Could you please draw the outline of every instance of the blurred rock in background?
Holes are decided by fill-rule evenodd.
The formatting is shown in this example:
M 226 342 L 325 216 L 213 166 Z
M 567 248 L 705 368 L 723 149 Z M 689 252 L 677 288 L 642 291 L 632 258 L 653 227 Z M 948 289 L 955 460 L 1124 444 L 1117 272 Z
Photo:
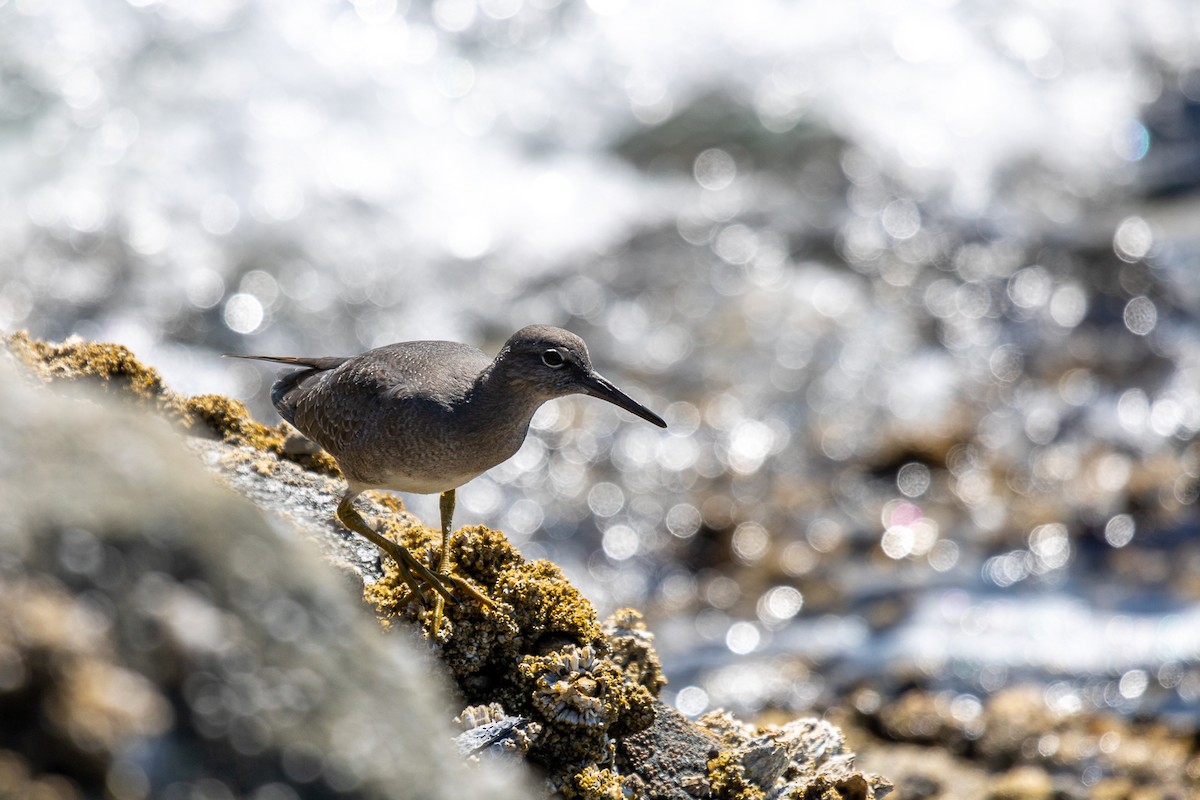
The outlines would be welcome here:
M 353 580 L 338 575 L 310 543 L 267 519 L 244 499 L 217 485 L 161 420 L 111 407 L 104 398 L 65 399 L 23 383 L 5 356 L 0 385 L 0 503 L 6 511 L 0 534 L 0 791 L 11 797 L 82 798 L 252 797 L 261 800 L 346 797 L 529 797 L 522 773 L 492 764 L 467 768 L 455 751 L 447 721 L 453 712 L 443 673 L 421 644 L 402 632 L 382 637 Z

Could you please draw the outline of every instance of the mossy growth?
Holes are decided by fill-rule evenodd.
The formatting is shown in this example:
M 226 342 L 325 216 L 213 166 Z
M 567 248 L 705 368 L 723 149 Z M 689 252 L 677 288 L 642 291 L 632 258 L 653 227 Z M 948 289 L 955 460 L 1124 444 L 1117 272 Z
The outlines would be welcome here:
M 718 800 L 765 800 L 765 793 L 747 779 L 744 767 L 735 753 L 731 751 L 724 751 L 708 760 L 706 769 L 712 797 Z
M 65 381 L 87 381 L 100 387 L 103 391 L 164 410 L 178 412 L 177 396 L 166 388 L 158 372 L 142 364 L 127 347 L 118 344 L 90 342 L 77 339 L 55 344 L 31 338 L 26 331 L 19 331 L 5 336 L 5 344 L 10 352 L 44 382 Z
M 242 402 L 214 394 L 187 397 L 167 389 L 158 371 L 143 364 L 124 345 L 70 339 L 59 344 L 33 339 L 23 330 L 4 337 L 6 348 L 39 379 L 46 383 L 89 383 L 110 395 L 152 409 L 187 432 L 211 434 L 229 444 L 248 446 L 297 463 L 311 470 L 333 475 L 339 475 L 335 460 L 328 454 L 316 448 L 297 448 L 289 445 L 297 434 L 285 422 L 270 427 L 255 421 Z
M 467 598 L 445 609 L 443 628 L 439 633 L 440 655 L 470 702 L 500 702 L 508 709 L 510 699 L 492 692 L 499 664 L 515 658 L 519 650 L 517 643 L 518 629 L 510 614 L 511 609 L 489 590 L 489 582 L 479 578 L 504 569 L 503 565 L 520 558 L 502 535 L 485 528 L 469 528 L 457 533 L 452 541 L 452 562 L 456 576 L 469 581 L 497 603 L 495 608 L 487 608 Z M 391 558 L 382 558 L 384 576 L 364 587 L 364 598 L 379 611 L 383 623 L 404 620 L 419 623 L 430 636 L 433 614 L 431 605 L 414 596 Z M 397 515 L 369 521 L 384 535 L 402 545 L 432 569 L 436 569 L 440 551 L 440 532 L 402 521 L 411 518 Z M 394 499 L 381 497 L 385 505 L 399 506 Z M 457 560 L 464 551 L 473 551 L 473 557 Z
M 497 604 L 491 610 L 467 599 L 445 610 L 444 629 L 437 635 L 442 657 L 469 702 L 500 702 L 509 711 L 539 723 L 543 730 L 529 751 L 529 758 L 543 766 L 562 786 L 584 786 L 573 782 L 589 767 L 599 767 L 612 759 L 612 738 L 641 730 L 653 723 L 653 698 L 650 691 L 622 668 L 590 603 L 565 578 L 558 567 L 547 561 L 525 561 L 500 532 L 474 525 L 455 532 L 451 545 L 451 561 L 458 578 L 469 581 Z M 365 589 L 365 597 L 377 607 L 385 620 L 401 618 L 429 627 L 432 615 L 427 605 L 416 600 L 390 560 L 385 558 L 383 577 Z M 440 532 L 381 519 L 381 530 L 433 568 L 440 551 Z
M 624 800 L 631 795 L 626 789 L 624 779 L 610 770 L 591 765 L 572 777 L 562 788 L 562 793 L 567 800 Z

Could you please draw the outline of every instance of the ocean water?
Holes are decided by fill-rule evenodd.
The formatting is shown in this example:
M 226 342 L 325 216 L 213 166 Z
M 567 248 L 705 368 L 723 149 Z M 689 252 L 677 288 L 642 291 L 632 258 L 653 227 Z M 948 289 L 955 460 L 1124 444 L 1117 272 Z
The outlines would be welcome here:
M 1194 622 L 1200 596 L 1200 269 L 1200 10 L 1189 0 L 1033 3 L 746 2 L 702 9 L 684 2 L 509 0 L 325 1 L 0 0 L 0 327 L 56 339 L 71 335 L 125 342 L 181 392 L 224 392 L 244 399 L 268 422 L 270 368 L 221 360 L 220 353 L 347 354 L 401 339 L 452 338 L 493 350 L 516 328 L 533 321 L 565 325 L 586 337 L 598 368 L 670 421 L 664 432 L 588 400 L 547 405 L 520 454 L 460 491 L 458 522 L 500 526 L 529 555 L 555 558 L 604 610 L 631 603 L 647 610 L 681 709 L 808 707 L 858 681 L 920 680 L 983 694 L 1032 676 L 1119 711 L 1200 711 L 1200 647 Z M 414 497 L 416 512 L 432 520 L 437 502 Z

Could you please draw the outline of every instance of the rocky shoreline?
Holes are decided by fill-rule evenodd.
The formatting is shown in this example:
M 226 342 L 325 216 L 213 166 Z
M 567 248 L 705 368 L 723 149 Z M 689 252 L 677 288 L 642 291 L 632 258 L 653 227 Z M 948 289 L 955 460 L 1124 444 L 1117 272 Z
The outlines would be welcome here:
M 486 793 L 499 799 L 557 793 L 568 798 L 873 798 L 920 798 L 1148 800 L 1195 797 L 1200 790 L 1200 756 L 1195 729 L 1184 720 L 1132 718 L 1099 710 L 1043 683 L 1016 684 L 981 698 L 914 683 L 853 687 L 817 718 L 794 719 L 768 710 L 751 722 L 717 711 L 691 721 L 657 699 L 666 678 L 641 614 L 629 608 L 604 620 L 551 562 L 525 560 L 500 532 L 476 526 L 456 532 L 453 559 L 463 574 L 498 602 L 496 610 L 460 602 L 436 648 L 426 640 L 429 614 L 373 547 L 342 529 L 330 514 L 341 488 L 335 464 L 284 426 L 253 421 L 239 402 L 220 396 L 182 397 L 123 347 L 80 341 L 49 345 L 15 333 L 6 338 L 4 446 L 2 499 L 9 512 L 0 540 L 0 796 L 61 798 L 232 797 L 454 797 Z M 391 496 L 373 495 L 362 505 L 368 517 L 431 564 L 438 539 Z
M 4 641 L 23 668 L 19 679 L 0 686 L 0 707 L 24 709 L 0 739 L 11 779 L 52 797 L 146 797 L 222 788 L 230 797 L 457 796 L 484 790 L 498 797 L 557 792 L 568 798 L 874 798 L 888 792 L 888 780 L 856 770 L 843 733 L 828 721 L 809 718 L 761 728 L 716 711 L 691 722 L 655 698 L 665 679 L 640 614 L 627 609 L 604 621 L 551 562 L 525 560 L 499 532 L 476 526 L 456 532 L 453 557 L 458 569 L 498 602 L 494 610 L 462 602 L 449 611 L 452 628 L 432 650 L 442 668 L 434 668 L 416 634 L 430 614 L 374 550 L 340 528 L 330 514 L 338 488 L 335 466 L 286 427 L 255 423 L 240 403 L 221 396 L 181 397 L 122 346 L 78 341 L 48 345 L 19 333 L 6 337 L 7 348 L 31 380 L 6 380 L 9 401 L 39 413 L 22 431 L 71 430 L 60 451 L 10 432 L 9 465 L 37 464 L 5 481 L 15 523 L 3 541 L 10 628 Z M 437 538 L 391 497 L 377 496 L 367 505 L 368 516 L 417 555 L 432 560 Z M 194 474 L 181 481 L 155 463 L 181 460 L 160 419 L 187 433 L 187 447 L 231 492 L 203 486 L 206 504 L 172 502 L 171 495 L 196 490 Z M 281 646 L 298 684 L 320 697 L 275 720 L 280 678 L 271 654 Z M 48 631 L 26 619 L 30 597 L 57 623 L 103 608 L 98 632 Z M 314 711 L 333 701 L 344 681 L 351 696 L 373 687 L 360 718 L 333 723 Z M 397 726 L 401 753 L 382 764 L 357 732 Z M 398 640 L 418 666 L 378 676 L 371 648 L 393 649 Z M 88 703 L 76 702 L 79 659 L 102 664 L 106 678 L 87 688 Z M 72 471 L 96 488 L 30 504 L 31 494 L 55 497 L 55 478 Z M 343 604 L 355 583 L 390 635 L 371 634 L 360 609 Z M 460 706 L 458 748 L 476 768 L 447 766 L 453 705 Z M 312 572 L 324 573 L 314 582 L 341 598 L 335 613 L 307 596 Z M 77 570 L 68 556 L 78 539 L 90 554 L 89 569 Z M 107 737 L 81 747 L 76 727 L 104 730 Z M 391 700 L 425 700 L 420 716 Z M 243 519 L 208 530 L 230 508 Z M 221 660 L 230 647 L 242 653 L 235 670 Z M 131 633 L 141 626 L 156 630 L 147 645 Z M 293 588 L 278 597 L 260 597 L 278 583 Z M 350 681 L 346 663 L 372 676 Z M 310 541 L 324 554 L 325 567 L 313 562 Z M 296 558 L 309 558 L 302 571 L 283 567 Z M 103 394 L 135 409 L 111 409 Z M 340 641 L 349 614 L 355 633 Z M 393 785 L 376 775 L 407 775 Z M 92 494 L 104 499 L 99 507 L 83 502 Z M 346 740 L 330 750 L 328 736 Z M 157 581 L 157 595 L 142 586 Z

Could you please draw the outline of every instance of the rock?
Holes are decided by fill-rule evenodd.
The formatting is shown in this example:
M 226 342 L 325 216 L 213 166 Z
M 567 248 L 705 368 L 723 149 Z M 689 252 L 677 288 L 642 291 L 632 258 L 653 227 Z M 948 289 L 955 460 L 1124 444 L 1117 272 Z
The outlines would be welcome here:
M 656 701 L 654 722 L 648 729 L 625 737 L 618 743 L 618 762 L 637 772 L 645 782 L 647 796 L 669 800 L 684 800 L 710 797 L 707 773 L 707 760 L 720 744 L 716 738 L 689 721 L 674 709 Z
M 846 748 L 844 735 L 832 723 L 817 719 L 798 719 L 779 727 L 771 726 L 755 729 L 724 712 L 712 712 L 699 719 L 700 726 L 710 731 L 720 741 L 720 748 L 707 762 L 708 778 L 715 797 L 749 800 L 760 797 L 773 799 L 816 797 L 843 798 L 847 800 L 874 800 L 889 794 L 892 784 L 880 776 L 861 772 L 854 767 L 854 754 Z
M 4 719 L 0 759 L 10 775 L 25 775 L 17 796 L 34 796 L 30 786 L 50 786 L 54 796 L 141 798 L 171 792 L 210 796 L 393 797 L 530 797 L 523 780 L 464 765 L 455 754 L 445 714 L 449 685 L 425 646 L 408 633 L 383 637 L 356 595 L 309 542 L 212 480 L 162 421 L 100 399 L 64 399 L 18 379 L 6 356 L 0 365 L 0 502 L 0 711 Z
M 538 797 L 514 756 L 526 755 L 568 799 L 802 796 L 874 799 L 887 791 L 885 780 L 855 771 L 841 733 L 815 719 L 759 731 L 726 716 L 697 726 L 655 699 L 666 679 L 640 614 L 626 608 L 601 624 L 590 602 L 548 561 L 526 561 L 500 532 L 476 525 L 455 532 L 451 555 L 457 573 L 497 603 L 493 609 L 465 600 L 447 609 L 432 660 L 416 634 L 430 626 L 430 611 L 371 544 L 342 528 L 331 515 L 342 487 L 328 455 L 299 445 L 287 424 L 267 427 L 249 418 L 241 404 L 215 395 L 189 399 L 172 392 L 124 347 L 77 341 L 52 346 L 16 333 L 5 341 L 41 382 L 91 389 L 90 399 L 70 401 L 5 380 L 1 396 L 13 410 L 0 421 L 0 441 L 14 440 L 0 455 L 0 470 L 14 475 L 0 490 L 10 514 L 0 533 L 0 574 L 45 577 L 44 602 L 70 609 L 69 618 L 94 618 L 89 670 L 75 670 L 30 701 L 30 727 L 50 719 L 55 748 L 14 746 L 32 780 L 59 768 L 43 754 L 68 747 L 74 784 L 91 795 L 116 782 L 132 789 L 110 792 L 120 800 L 176 784 L 215 781 L 236 795 L 279 783 L 302 795 Z M 431 566 L 439 554 L 440 536 L 407 513 L 395 496 L 377 494 L 358 501 L 369 520 Z M 467 729 L 452 741 L 443 669 L 470 706 L 458 718 Z M 382 637 L 357 596 L 361 593 L 395 635 Z M 135 407 L 119 411 L 96 401 L 96 391 Z M 191 459 L 162 419 L 186 433 Z M 91 721 L 54 710 L 64 703 Z M 0 694 L 4 691 L 4 651 L 0 649 Z M 196 791 L 221 793 L 208 782 Z M 21 586 L 16 600 L 36 593 Z

